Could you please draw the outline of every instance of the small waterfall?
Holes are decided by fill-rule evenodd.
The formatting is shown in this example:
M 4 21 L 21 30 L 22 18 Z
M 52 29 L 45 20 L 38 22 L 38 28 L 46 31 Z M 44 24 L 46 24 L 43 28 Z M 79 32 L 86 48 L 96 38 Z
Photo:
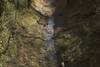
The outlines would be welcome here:
M 45 47 L 47 51 L 48 58 L 49 62 L 49 66 L 52 67 L 58 67 L 57 64 L 56 49 L 55 51 L 54 41 L 53 36 L 54 38 L 54 18 L 53 17 L 49 17 L 48 22 L 46 26 L 46 30 L 44 36 L 45 34 Z

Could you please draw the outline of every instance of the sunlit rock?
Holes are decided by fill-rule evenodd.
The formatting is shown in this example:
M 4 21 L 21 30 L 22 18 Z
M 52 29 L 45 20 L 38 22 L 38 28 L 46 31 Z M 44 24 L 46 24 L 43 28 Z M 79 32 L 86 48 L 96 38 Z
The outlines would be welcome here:
M 54 13 L 55 9 L 56 8 L 52 5 L 53 1 L 54 0 L 32 0 L 32 4 L 31 4 L 33 8 L 34 8 L 38 11 L 45 16 L 50 16 Z

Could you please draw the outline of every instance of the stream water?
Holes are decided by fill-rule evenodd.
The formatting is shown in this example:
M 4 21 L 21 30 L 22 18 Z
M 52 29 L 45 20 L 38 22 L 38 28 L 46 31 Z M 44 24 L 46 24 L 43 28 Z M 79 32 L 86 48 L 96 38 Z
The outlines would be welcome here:
M 48 58 L 49 62 L 49 67 L 58 67 L 57 64 L 56 50 L 55 48 L 54 41 L 53 36 L 54 38 L 54 18 L 53 17 L 49 17 L 48 22 L 46 26 L 46 30 L 44 36 L 45 34 L 45 47 L 47 51 Z

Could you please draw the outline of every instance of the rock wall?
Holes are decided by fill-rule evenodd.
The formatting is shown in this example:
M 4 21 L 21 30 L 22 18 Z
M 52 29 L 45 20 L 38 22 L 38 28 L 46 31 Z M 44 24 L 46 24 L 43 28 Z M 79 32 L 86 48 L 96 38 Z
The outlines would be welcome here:
M 4 1 L 3 5 L 2 5 L 4 8 L 3 12 L 1 13 L 2 15 L 0 17 L 0 67 L 48 67 L 48 63 L 47 62 L 48 58 L 46 58 L 46 53 L 44 47 L 44 38 L 43 34 L 44 28 L 44 24 L 41 24 L 42 23 L 46 23 L 45 18 L 41 18 L 40 14 L 39 14 L 31 8 L 28 8 L 26 4 L 26 8 L 24 4 L 24 1 L 26 0 L 23 0 L 23 2 L 20 2 L 20 0 L 18 0 L 18 4 L 20 5 L 15 4 L 15 2 L 11 1 L 6 1 L 8 0 Z M 17 6 L 21 5 L 20 8 Z M 40 22 L 41 20 L 41 23 Z
M 99 0 L 75 0 L 76 1 L 70 0 L 0 0 L 0 67 L 49 67 L 49 61 L 47 55 L 46 49 L 44 47 L 44 36 L 45 26 L 47 23 L 48 16 L 54 16 L 55 20 L 55 34 L 54 38 L 56 47 L 57 57 L 59 64 L 60 64 L 59 67 L 65 66 L 66 67 L 98 67 L 100 66 L 99 62 L 100 62 L 99 58 L 100 54 L 100 45 L 99 47 L 100 41 L 99 43 L 100 38 L 99 33 L 100 35 L 100 11 L 99 6 L 100 8 Z
M 100 24 L 99 23 L 100 15 L 100 11 L 98 10 L 100 5 L 99 1 L 98 0 L 92 1 L 94 0 L 78 0 L 72 1 L 74 0 L 68 0 L 66 5 L 60 13 L 58 13 L 56 12 L 54 16 L 55 16 L 55 41 L 57 42 L 55 42 L 58 49 L 57 53 L 58 57 L 58 58 L 62 58 L 58 60 L 62 63 L 64 62 L 65 67 L 98 67 L 100 66 L 98 62 L 100 62 L 98 59 L 99 59 L 100 54 L 99 49 L 100 51 L 99 40 L 100 40 L 99 35 L 100 31 L 99 33 L 100 27 L 99 29 Z M 59 11 L 59 8 L 58 9 Z

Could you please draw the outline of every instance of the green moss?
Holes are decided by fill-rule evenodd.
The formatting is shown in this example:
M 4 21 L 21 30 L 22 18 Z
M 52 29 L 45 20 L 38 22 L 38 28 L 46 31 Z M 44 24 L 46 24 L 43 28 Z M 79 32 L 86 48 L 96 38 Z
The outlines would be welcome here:
M 9 33 L 8 31 L 2 31 L 4 32 L 0 32 L 0 47 L 1 45 L 0 50 L 0 55 L 4 50 L 5 52 L 5 48 L 6 49 L 8 45 Z
M 10 49 L 9 51 L 11 55 L 12 59 L 13 58 L 17 56 L 17 45 L 16 40 L 12 39 L 11 39 L 9 44 L 10 44 L 9 50 Z

